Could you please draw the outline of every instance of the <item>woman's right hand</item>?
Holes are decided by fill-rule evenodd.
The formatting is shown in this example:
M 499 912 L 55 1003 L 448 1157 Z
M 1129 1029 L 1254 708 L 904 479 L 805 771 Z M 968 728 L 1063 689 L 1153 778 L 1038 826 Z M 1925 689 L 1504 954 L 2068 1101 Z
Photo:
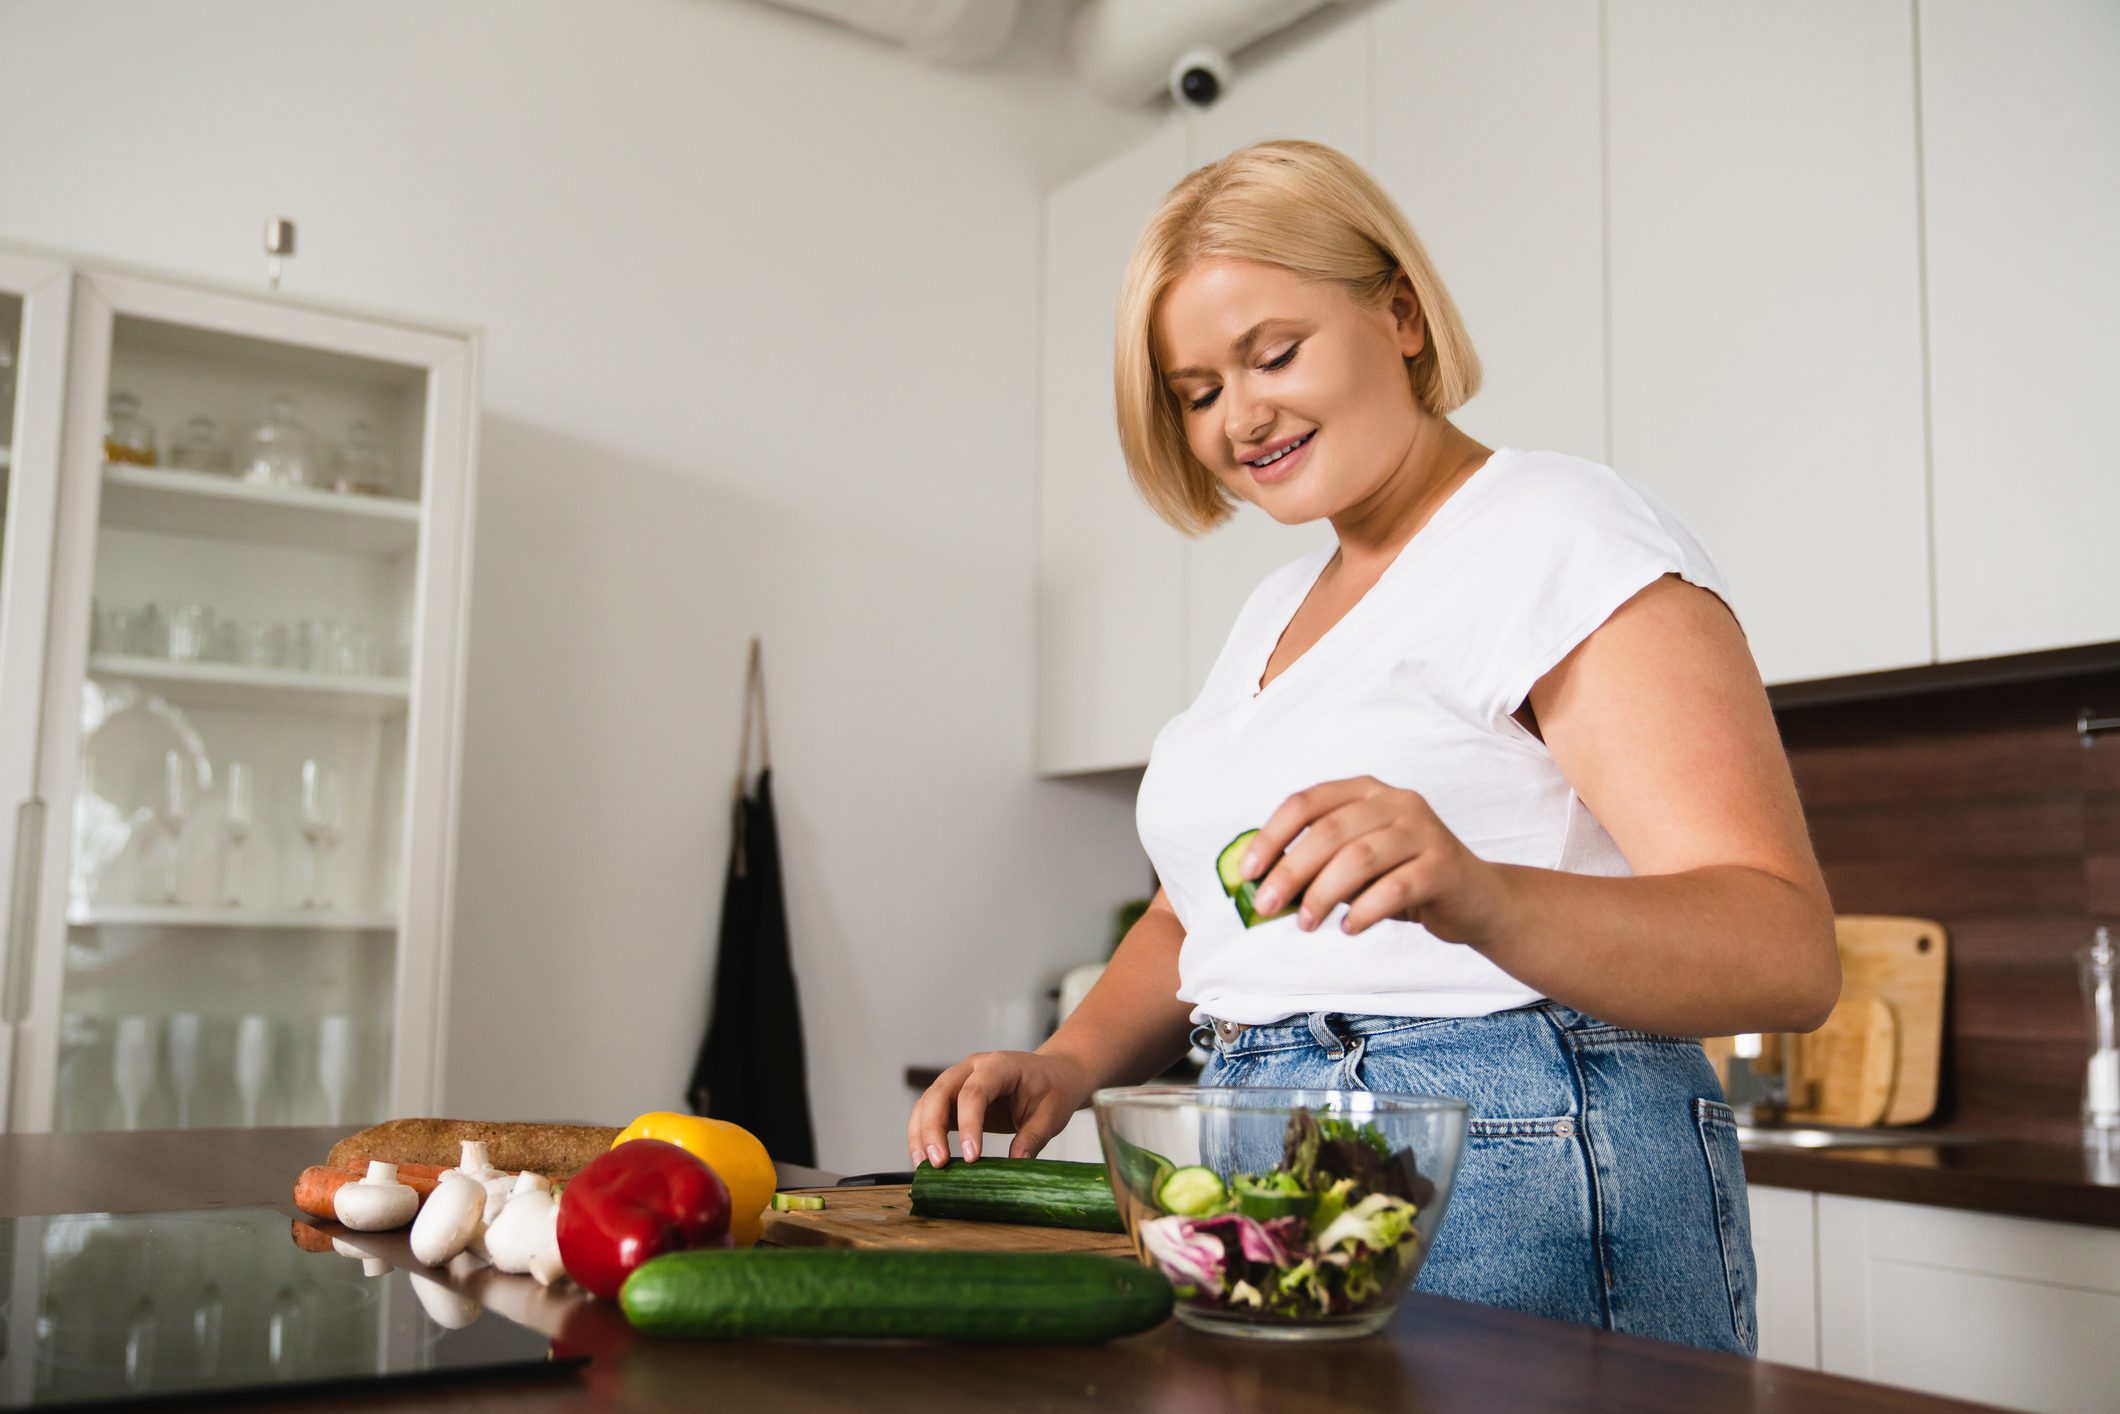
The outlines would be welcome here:
M 909 1124 L 909 1153 L 916 1167 L 923 1158 L 939 1169 L 949 1161 L 948 1134 L 954 1127 L 959 1133 L 963 1158 L 968 1162 L 978 1159 L 983 1133 L 989 1129 L 1015 1134 L 1008 1150 L 1011 1158 L 1033 1158 L 1088 1100 L 1094 1083 L 1081 1064 L 1059 1055 L 1019 1051 L 995 1051 L 975 1054 L 946 1069 L 915 1103 Z

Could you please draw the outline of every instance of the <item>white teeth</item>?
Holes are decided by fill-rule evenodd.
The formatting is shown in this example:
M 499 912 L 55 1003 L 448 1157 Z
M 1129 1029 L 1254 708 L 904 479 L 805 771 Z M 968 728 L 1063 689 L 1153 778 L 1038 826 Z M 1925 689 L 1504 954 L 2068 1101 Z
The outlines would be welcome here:
M 1271 455 L 1246 463 L 1256 468 L 1265 468 L 1304 446 L 1313 434 L 1306 434 L 1302 437 Z

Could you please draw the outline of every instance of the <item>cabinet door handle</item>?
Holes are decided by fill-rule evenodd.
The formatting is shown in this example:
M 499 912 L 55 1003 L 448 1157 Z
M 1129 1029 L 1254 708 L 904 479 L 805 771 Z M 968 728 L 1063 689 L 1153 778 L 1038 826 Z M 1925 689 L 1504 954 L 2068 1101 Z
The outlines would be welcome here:
M 8 914 L 4 940 L 4 957 L 0 957 L 0 1022 L 20 1023 L 26 1015 L 31 954 L 36 924 L 36 894 L 40 871 L 46 806 L 42 798 L 30 797 L 18 806 Z

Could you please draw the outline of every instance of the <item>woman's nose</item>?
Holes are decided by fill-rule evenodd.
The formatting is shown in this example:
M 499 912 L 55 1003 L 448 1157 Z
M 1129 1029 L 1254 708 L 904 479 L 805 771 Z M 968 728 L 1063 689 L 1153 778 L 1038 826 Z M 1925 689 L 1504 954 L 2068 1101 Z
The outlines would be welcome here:
M 1240 452 L 1245 447 L 1257 443 L 1271 426 L 1274 419 L 1273 409 L 1263 400 L 1253 395 L 1247 395 L 1234 385 L 1225 391 L 1225 432 L 1234 447 Z

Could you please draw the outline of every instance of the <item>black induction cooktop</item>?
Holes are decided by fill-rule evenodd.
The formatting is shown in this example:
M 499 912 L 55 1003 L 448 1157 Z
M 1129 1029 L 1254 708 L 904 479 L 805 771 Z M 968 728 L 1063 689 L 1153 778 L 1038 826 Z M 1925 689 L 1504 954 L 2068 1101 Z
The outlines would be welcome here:
M 0 1410 L 222 1394 L 341 1390 L 374 1382 L 573 1370 L 583 1357 L 554 1355 L 547 1337 L 493 1314 L 425 1277 L 333 1252 L 309 1252 L 294 1244 L 287 1215 L 264 1207 L 141 1214 L 90 1214 L 0 1219 Z

